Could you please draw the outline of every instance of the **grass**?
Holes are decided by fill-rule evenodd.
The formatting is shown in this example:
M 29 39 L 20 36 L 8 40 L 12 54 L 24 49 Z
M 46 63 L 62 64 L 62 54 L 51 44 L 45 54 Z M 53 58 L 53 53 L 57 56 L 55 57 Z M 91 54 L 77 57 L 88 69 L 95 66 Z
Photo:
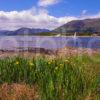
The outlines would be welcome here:
M 94 98 L 94 100 L 100 100 L 100 94 L 99 96 L 100 90 L 100 62 L 95 62 L 91 60 L 88 56 L 84 55 L 82 57 L 78 58 L 74 56 L 72 57 L 67 57 L 50 59 L 45 57 L 40 57 L 42 56 L 31 58 L 32 59 L 27 58 L 23 58 L 19 57 L 8 58 L 0 59 L 0 83 L 1 85 L 5 83 L 11 84 L 15 83 L 19 84 L 23 83 L 32 86 L 36 86 L 38 91 L 39 96 L 39 100 L 84 100 L 88 98 Z

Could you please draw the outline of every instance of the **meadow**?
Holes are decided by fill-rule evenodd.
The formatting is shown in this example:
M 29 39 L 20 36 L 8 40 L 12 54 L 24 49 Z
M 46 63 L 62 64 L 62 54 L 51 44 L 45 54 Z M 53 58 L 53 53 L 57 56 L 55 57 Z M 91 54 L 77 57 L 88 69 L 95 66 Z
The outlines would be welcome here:
M 12 57 L 4 58 L 0 59 L 0 91 L 2 92 L 1 86 L 6 83 L 10 85 L 11 84 L 15 83 L 16 84 L 25 84 L 27 87 L 27 85 L 31 88 L 35 86 L 38 97 L 39 98 L 35 100 L 91 100 L 91 98 L 94 100 L 100 100 L 100 62 L 95 62 L 90 59 L 91 58 L 86 55 L 83 55 L 80 57 L 73 56 L 69 57 L 56 57 L 51 59 L 51 58 L 43 56 L 41 56 L 30 58 L 24 58 L 19 56 L 17 57 Z M 14 99 L 17 100 L 34 100 L 33 98 L 29 99 L 27 95 L 26 96 L 25 94 L 20 96 L 20 99 Z M 13 96 L 13 92 L 10 91 L 9 93 L 10 97 Z M 1 94 L 0 95 L 1 100 L 4 100 L 1 98 L 3 98 Z M 8 100 L 14 100 L 12 99 L 5 99 Z

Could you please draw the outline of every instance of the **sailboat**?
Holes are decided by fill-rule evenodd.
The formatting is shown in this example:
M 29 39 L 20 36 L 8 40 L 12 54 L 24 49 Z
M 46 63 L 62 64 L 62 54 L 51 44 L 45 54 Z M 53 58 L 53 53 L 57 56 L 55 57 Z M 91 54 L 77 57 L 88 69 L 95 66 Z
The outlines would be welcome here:
M 76 39 L 77 39 L 77 33 L 75 31 L 73 38 Z
M 75 31 L 73 38 L 75 48 L 76 47 L 77 39 L 77 33 Z
M 57 35 L 56 36 L 56 37 L 60 37 L 62 35 L 59 34 Z

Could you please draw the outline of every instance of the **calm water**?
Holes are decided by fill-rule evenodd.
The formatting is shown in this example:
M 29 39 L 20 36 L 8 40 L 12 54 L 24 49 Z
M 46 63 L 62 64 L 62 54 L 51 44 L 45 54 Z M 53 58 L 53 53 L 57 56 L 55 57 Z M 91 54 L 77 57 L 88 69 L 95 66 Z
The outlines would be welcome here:
M 67 46 L 77 47 L 88 48 L 96 48 L 100 49 L 100 37 L 80 37 L 76 38 L 70 37 L 46 37 L 30 36 L 2 36 L 4 37 L 0 37 L 0 49 L 12 50 L 23 49 L 27 49 L 29 47 L 35 48 L 39 48 L 54 49 L 61 48 Z

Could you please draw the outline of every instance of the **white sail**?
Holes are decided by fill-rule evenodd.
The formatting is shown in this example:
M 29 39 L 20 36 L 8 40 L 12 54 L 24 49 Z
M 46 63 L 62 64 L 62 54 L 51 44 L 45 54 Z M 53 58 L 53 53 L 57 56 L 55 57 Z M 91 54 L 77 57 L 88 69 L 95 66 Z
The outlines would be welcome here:
M 77 35 L 75 31 L 74 37 L 73 35 L 74 39 L 78 38 L 77 37 Z
M 75 31 L 74 38 L 76 38 L 76 33 Z

